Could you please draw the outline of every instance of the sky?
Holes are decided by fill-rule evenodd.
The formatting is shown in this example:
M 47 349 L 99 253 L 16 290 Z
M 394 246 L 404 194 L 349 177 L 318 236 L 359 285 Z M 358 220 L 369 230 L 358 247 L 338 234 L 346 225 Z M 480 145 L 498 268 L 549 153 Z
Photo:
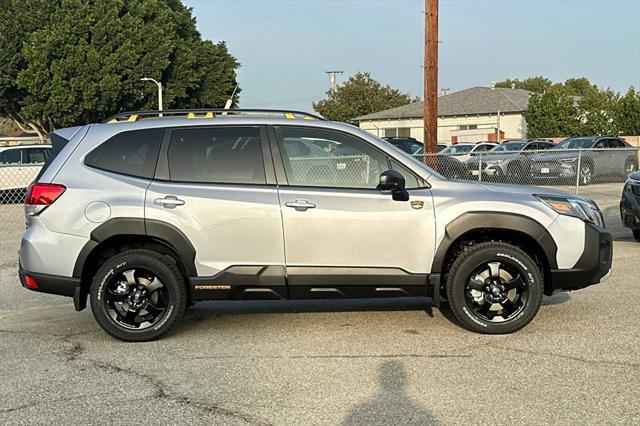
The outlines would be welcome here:
M 324 71 L 341 70 L 345 73 L 337 78 L 339 83 L 360 71 L 369 71 L 374 79 L 417 97 L 422 95 L 424 35 L 424 1 L 306 0 L 234 0 L 185 0 L 185 4 L 193 9 L 199 31 L 205 39 L 227 42 L 230 52 L 239 60 L 240 108 L 276 108 L 312 111 L 312 102 L 323 98 L 329 87 L 329 77 Z M 493 81 L 542 75 L 558 83 L 573 77 L 586 77 L 599 86 L 625 92 L 631 85 L 640 89 L 640 0 L 441 0 L 439 24 L 439 87 L 453 92 L 475 86 L 489 86 Z

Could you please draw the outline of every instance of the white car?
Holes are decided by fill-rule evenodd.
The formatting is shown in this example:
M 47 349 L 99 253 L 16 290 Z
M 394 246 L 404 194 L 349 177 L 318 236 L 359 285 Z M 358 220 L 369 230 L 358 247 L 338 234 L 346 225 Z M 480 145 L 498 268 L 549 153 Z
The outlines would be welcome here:
M 475 153 L 490 151 L 498 145 L 494 143 L 482 142 L 477 144 L 469 143 L 460 143 L 451 145 L 439 152 L 440 155 L 444 155 L 455 156 L 459 161 L 463 162 L 467 162 L 471 157 Z
M 0 146 L 0 193 L 5 194 L 12 194 L 18 191 L 24 191 L 37 176 L 45 162 L 49 157 L 52 149 L 51 145 L 39 144 L 32 145 Z

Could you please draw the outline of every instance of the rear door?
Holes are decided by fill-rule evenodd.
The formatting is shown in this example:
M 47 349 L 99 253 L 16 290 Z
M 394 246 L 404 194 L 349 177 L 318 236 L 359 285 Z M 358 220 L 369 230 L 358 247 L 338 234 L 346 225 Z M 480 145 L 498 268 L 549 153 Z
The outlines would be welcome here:
M 283 229 L 277 191 L 269 149 L 264 137 L 265 129 L 258 126 L 211 126 L 168 129 L 165 133 L 154 180 L 148 188 L 145 203 L 145 218 L 148 228 L 158 222 L 168 223 L 182 232 L 195 248 L 195 263 L 199 279 L 192 280 L 194 296 L 213 299 L 257 296 L 263 298 L 285 297 Z
M 308 127 L 284 126 L 271 129 L 272 149 L 278 174 L 280 203 L 283 217 L 287 273 L 290 298 L 305 298 L 419 295 L 426 293 L 426 279 L 433 253 L 434 239 L 434 221 L 431 193 L 417 177 L 368 143 L 350 134 L 332 130 Z M 392 200 L 391 196 L 376 189 L 380 173 L 391 168 L 396 169 L 405 177 L 411 199 L 406 202 Z M 320 155 L 311 150 L 300 151 L 299 145 L 313 144 L 315 140 L 333 140 L 335 147 L 331 152 L 324 151 Z

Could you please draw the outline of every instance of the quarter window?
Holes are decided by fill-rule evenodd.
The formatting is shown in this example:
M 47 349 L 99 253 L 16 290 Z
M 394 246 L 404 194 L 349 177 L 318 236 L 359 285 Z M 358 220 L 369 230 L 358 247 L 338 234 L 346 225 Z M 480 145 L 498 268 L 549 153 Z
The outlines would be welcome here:
M 168 151 L 169 173 L 172 181 L 207 183 L 266 184 L 260 135 L 258 127 L 221 127 L 219 128 L 190 128 L 173 130 Z
M 382 172 L 389 169 L 387 158 L 366 143 L 355 137 L 339 132 L 321 129 L 289 127 L 276 127 L 275 129 L 289 185 L 354 188 L 366 188 L 375 189 L 379 182 L 379 177 Z M 323 145 L 324 149 L 317 145 Z
M 19 149 L 9 149 L 11 150 L 7 150 L 0 153 L 0 164 L 16 164 L 21 163 L 21 153 Z
M 110 138 L 88 154 L 85 159 L 86 165 L 100 169 L 122 174 L 151 179 L 154 174 L 163 133 L 163 129 L 143 129 L 120 133 Z

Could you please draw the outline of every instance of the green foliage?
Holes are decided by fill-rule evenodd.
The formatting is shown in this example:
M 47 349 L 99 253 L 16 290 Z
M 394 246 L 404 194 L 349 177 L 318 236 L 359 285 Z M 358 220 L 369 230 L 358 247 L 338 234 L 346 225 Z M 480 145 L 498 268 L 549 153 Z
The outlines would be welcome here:
M 494 87 L 503 88 L 507 88 L 522 89 L 537 93 L 542 93 L 547 90 L 553 85 L 552 81 L 548 79 L 541 76 L 537 76 L 535 77 L 531 77 L 523 80 L 515 79 L 508 79 L 496 83 Z
M 618 124 L 620 133 L 624 135 L 640 135 L 640 92 L 636 91 L 632 86 L 624 96 L 620 97 L 615 110 L 615 119 Z
M 564 137 L 594 135 L 640 135 L 640 93 L 631 87 L 624 97 L 610 89 L 600 89 L 584 77 L 567 79 L 564 83 L 554 84 L 549 80 L 538 77 L 524 80 L 507 80 L 499 83 L 500 87 L 511 87 L 511 84 L 534 92 L 529 101 L 529 108 L 525 115 L 528 128 L 527 133 L 528 137 Z M 539 90 L 543 85 L 543 81 L 550 83 L 543 90 Z M 535 91 L 532 87 L 539 87 Z
M 535 93 L 530 97 L 528 110 L 525 114 L 525 118 L 527 122 L 527 137 L 534 138 L 576 136 L 580 134 L 579 125 L 577 118 L 578 114 L 578 110 L 573 97 L 568 93 L 564 87 L 560 85 L 556 85 L 551 87 L 543 93 Z
M 359 72 L 334 91 L 329 90 L 325 99 L 313 103 L 313 109 L 329 120 L 348 122 L 353 122 L 354 118 L 371 113 L 408 104 L 417 100 L 412 98 L 408 95 L 381 83 L 371 78 L 369 73 Z
M 190 10 L 178 0 L 0 0 L 0 115 L 35 123 L 43 130 L 93 122 L 122 110 L 157 109 L 157 88 L 151 83 L 139 81 L 141 77 L 150 77 L 163 82 L 163 101 L 166 108 L 222 107 L 236 85 L 236 69 L 240 66 L 223 42 L 216 44 L 201 39 Z

